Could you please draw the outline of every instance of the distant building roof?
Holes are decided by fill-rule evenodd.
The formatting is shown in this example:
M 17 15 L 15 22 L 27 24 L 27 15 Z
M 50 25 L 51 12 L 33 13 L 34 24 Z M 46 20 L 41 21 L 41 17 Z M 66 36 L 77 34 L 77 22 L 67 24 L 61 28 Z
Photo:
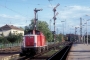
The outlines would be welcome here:
M 8 24 L 5 25 L 1 27 L 0 26 L 0 30 L 11 30 L 9 29 L 21 30 L 23 31 L 23 29 L 17 27 L 12 25 L 6 25 Z

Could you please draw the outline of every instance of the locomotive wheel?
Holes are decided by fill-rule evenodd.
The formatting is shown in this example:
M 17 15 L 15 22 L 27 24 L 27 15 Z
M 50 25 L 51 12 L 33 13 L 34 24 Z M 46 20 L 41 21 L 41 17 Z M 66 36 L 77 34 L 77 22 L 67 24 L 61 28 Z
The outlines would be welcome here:
M 33 49 L 29 49 L 26 53 L 26 56 L 31 57 L 32 57 L 36 54 L 36 50 L 32 48 Z
M 43 47 L 41 47 L 41 52 L 45 51 L 45 46 Z
M 45 46 L 45 50 L 48 50 L 48 46 Z
M 26 55 L 22 52 L 20 52 L 19 56 L 21 57 Z
M 39 54 L 40 52 L 41 54 L 41 47 L 39 47 L 37 49 Z

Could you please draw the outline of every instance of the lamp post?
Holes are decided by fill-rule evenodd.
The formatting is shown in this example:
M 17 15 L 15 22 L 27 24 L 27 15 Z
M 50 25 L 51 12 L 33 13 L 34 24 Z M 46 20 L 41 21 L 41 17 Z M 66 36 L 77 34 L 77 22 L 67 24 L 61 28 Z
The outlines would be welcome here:
M 64 34 L 64 24 L 62 23 L 63 29 L 63 36 Z M 61 22 L 65 22 L 66 21 L 61 21 Z
M 87 26 L 87 22 L 86 20 L 86 25 L 87 37 L 87 46 L 88 44 L 88 35 Z
M 63 36 L 62 34 L 63 37 L 62 38 L 64 38 L 64 26 L 63 22 L 64 22 L 66 21 L 61 21 L 62 23 L 63 29 Z M 63 40 L 64 39 L 62 39 L 62 40 Z
M 83 42 L 85 45 L 85 29 L 83 32 Z M 84 26 L 86 25 L 81 25 Z
M 76 36 L 77 28 L 78 28 L 80 27 L 75 27 L 75 42 L 76 40 Z

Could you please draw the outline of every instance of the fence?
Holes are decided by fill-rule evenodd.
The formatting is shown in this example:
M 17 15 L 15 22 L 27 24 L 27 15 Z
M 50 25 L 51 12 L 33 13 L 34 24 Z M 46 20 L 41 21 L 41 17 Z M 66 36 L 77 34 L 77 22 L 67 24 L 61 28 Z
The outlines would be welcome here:
M 17 46 L 21 46 L 21 43 L 15 43 L 11 44 L 13 43 L 4 44 L 0 43 L 0 49 L 3 48 L 5 48 Z

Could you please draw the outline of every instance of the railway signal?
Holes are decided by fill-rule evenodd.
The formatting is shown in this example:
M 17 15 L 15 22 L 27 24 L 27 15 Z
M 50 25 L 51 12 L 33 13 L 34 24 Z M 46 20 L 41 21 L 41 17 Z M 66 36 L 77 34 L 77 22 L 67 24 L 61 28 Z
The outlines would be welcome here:
M 34 30 L 36 30 L 36 26 L 37 28 L 36 23 L 36 22 L 38 19 L 37 20 L 36 15 L 38 11 L 42 11 L 44 9 L 36 9 L 35 7 L 34 12 L 35 16 L 34 23 Z
M 56 7 L 53 8 L 54 15 L 53 20 L 54 18 L 54 33 L 55 31 L 55 24 L 56 16 L 60 13 L 57 12 L 56 14 L 56 8 L 60 5 L 59 2 L 56 6 Z M 55 35 L 56 34 L 53 34 L 54 36 L 53 38 L 55 42 Z

